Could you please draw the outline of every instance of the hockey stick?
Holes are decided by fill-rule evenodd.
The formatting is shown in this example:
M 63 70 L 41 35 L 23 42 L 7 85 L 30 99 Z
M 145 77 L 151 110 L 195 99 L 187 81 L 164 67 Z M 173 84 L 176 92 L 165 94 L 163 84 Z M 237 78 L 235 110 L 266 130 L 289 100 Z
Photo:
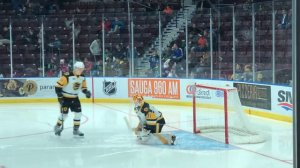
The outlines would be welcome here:
M 138 136 L 138 134 L 136 130 L 136 128 L 132 127 L 130 122 L 129 121 L 127 117 L 124 117 L 125 122 L 128 129 L 132 134 L 132 135 L 137 136 Z
M 129 131 L 133 132 L 134 131 L 134 127 L 133 129 L 130 123 L 127 118 L 128 117 L 124 117 L 125 122 L 127 127 Z

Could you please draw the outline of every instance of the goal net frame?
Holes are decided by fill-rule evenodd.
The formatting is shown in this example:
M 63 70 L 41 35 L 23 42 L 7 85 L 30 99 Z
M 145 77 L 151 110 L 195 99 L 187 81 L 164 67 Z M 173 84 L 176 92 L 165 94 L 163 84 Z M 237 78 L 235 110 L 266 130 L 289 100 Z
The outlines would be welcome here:
M 232 134 L 234 134 L 238 136 L 241 136 L 241 142 L 237 142 L 240 143 L 247 144 L 260 143 L 265 141 L 265 140 L 264 136 L 253 130 L 249 125 L 246 114 L 239 114 L 238 117 L 240 117 L 241 121 L 244 125 L 242 129 L 234 127 L 229 125 L 229 120 L 232 118 L 229 118 L 229 112 L 228 97 L 230 92 L 237 92 L 237 89 L 233 87 L 223 87 L 211 86 L 199 84 L 196 84 L 192 87 L 195 87 L 192 93 L 193 95 L 193 133 L 198 134 L 198 133 L 207 132 L 224 132 L 224 139 L 222 138 L 225 143 L 225 144 L 229 144 L 229 141 L 231 137 L 233 142 Z M 199 103 L 196 97 L 197 89 L 198 88 L 200 88 L 223 92 L 223 105 L 222 103 L 223 108 L 222 111 L 224 115 L 224 120 L 222 125 L 220 126 L 210 126 L 206 127 L 206 126 L 197 128 L 199 127 L 196 126 L 201 124 L 197 124 L 197 103 Z M 238 109 L 236 113 L 244 113 L 242 106 L 240 102 L 240 100 L 238 100 L 237 106 L 241 106 L 241 107 L 238 107 Z M 238 99 L 239 99 L 239 96 L 237 95 Z

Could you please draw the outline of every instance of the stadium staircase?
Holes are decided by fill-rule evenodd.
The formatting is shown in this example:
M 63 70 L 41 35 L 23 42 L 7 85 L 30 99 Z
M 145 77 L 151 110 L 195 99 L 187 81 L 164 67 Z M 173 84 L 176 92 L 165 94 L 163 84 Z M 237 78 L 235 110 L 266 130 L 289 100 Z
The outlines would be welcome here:
M 188 22 L 188 26 L 191 22 L 191 17 L 192 19 L 193 15 L 196 10 L 196 5 L 186 5 L 179 11 L 178 11 L 167 25 L 162 31 L 162 40 L 161 38 L 162 51 L 166 49 L 171 43 L 172 41 L 176 40 L 180 32 L 185 32 L 185 20 L 189 21 Z M 145 52 L 144 56 L 140 58 L 137 62 L 137 67 L 136 65 L 135 71 L 139 77 L 147 77 L 147 73 L 151 67 L 150 68 L 149 59 L 149 53 L 152 48 L 155 48 L 158 52 L 159 48 L 159 37 L 156 37 L 156 38 L 153 43 L 151 48 L 150 48 Z

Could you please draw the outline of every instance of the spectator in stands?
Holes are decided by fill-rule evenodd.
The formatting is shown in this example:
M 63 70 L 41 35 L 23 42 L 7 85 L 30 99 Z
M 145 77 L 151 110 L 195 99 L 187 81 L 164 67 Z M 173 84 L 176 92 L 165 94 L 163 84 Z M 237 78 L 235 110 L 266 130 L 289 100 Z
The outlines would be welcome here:
M 73 19 L 71 18 L 65 18 L 65 22 L 64 20 L 66 28 L 68 29 L 72 29 L 72 27 Z
M 1 33 L 0 34 L 0 45 L 7 44 L 11 43 L 10 42 L 10 36 L 8 27 L 4 26 Z
M 99 37 L 102 37 L 102 28 L 104 25 L 104 29 L 105 33 L 108 33 L 111 29 L 111 22 L 106 18 L 104 18 L 104 22 L 101 22 L 99 26 L 98 27 L 98 33 Z
M 123 30 L 124 26 L 124 22 L 120 20 L 119 20 L 116 16 L 114 21 L 112 21 L 111 26 L 111 31 L 109 32 L 115 33 L 119 33 Z
M 93 65 L 92 70 L 92 76 L 102 76 L 102 73 L 101 73 L 103 69 L 103 65 L 102 67 L 103 63 L 102 65 L 102 60 L 100 60 L 96 61 Z
M 278 25 L 279 28 L 282 29 L 286 29 L 288 24 L 289 24 L 289 20 L 290 20 L 286 10 L 282 10 L 282 14 L 280 22 Z
M 132 57 L 132 50 L 129 44 L 126 48 L 127 52 L 127 58 L 129 61 Z M 134 59 L 136 61 L 136 60 L 135 57 L 136 58 L 140 57 L 140 53 L 138 53 L 137 48 L 137 47 L 132 48 L 135 49 L 133 51 L 134 55 Z
M 251 65 L 247 64 L 244 66 L 244 71 L 241 78 L 242 78 L 243 81 L 247 81 L 248 82 L 253 81 L 253 77 Z
M 177 66 L 178 68 L 178 64 L 175 63 L 177 62 L 173 62 L 172 60 L 170 61 L 168 67 L 169 65 L 167 72 L 167 76 L 165 77 L 174 78 L 178 78 L 179 77 L 177 73 L 177 68 L 178 70 Z
M 167 59 L 163 64 L 162 71 L 162 77 L 167 77 L 170 71 L 171 63 L 171 59 Z
M 109 48 L 106 47 L 105 50 L 104 54 L 105 56 L 105 64 L 111 63 L 113 60 L 113 55 Z
M 55 59 L 55 57 L 51 57 L 50 62 L 46 64 L 45 71 L 46 69 L 46 76 L 49 77 L 53 77 L 58 75 L 56 71 L 57 71 L 56 57 Z
M 234 75 L 233 73 L 230 79 L 231 80 L 242 80 L 243 71 L 240 64 L 236 64 L 235 73 Z
M 60 59 L 60 67 L 59 65 L 60 69 L 60 75 L 58 76 L 60 76 L 65 73 L 68 72 L 69 72 L 69 68 L 67 63 L 66 63 L 65 59 Z
M 91 53 L 92 53 L 92 54 L 94 58 L 95 63 L 97 59 L 98 60 L 100 57 L 102 49 L 101 48 L 101 40 L 99 39 L 95 39 L 91 44 L 89 48 Z
M 175 67 L 172 67 L 170 71 L 167 76 L 167 77 L 172 78 L 178 78 L 178 76 L 176 72 L 176 68 L 175 70 L 176 64 L 174 64 Z
M 45 0 L 43 6 L 44 4 L 44 8 L 45 8 L 47 13 L 54 14 L 58 11 L 59 11 L 60 7 L 58 1 L 59 0 Z
M 164 8 L 163 12 L 166 16 L 166 20 L 168 21 L 171 20 L 173 13 L 173 9 L 168 5 Z
M 149 60 L 150 66 L 151 74 L 148 74 L 155 77 L 159 77 L 157 75 L 159 68 L 158 70 L 159 64 L 159 57 L 156 50 L 154 49 L 153 49 L 150 54 Z
M 177 63 L 181 61 L 183 57 L 183 53 L 182 49 L 178 47 L 176 43 L 174 43 L 172 47 L 171 56 L 171 60 Z
M 196 52 L 197 50 L 196 49 L 198 45 L 198 34 L 196 35 L 189 34 L 188 41 L 189 45 L 187 46 L 189 46 L 189 50 L 191 50 L 191 52 Z
M 206 78 L 207 76 L 207 67 L 203 67 L 200 65 L 197 66 L 191 70 L 191 75 L 190 73 L 191 78 Z
M 23 12 L 26 13 L 28 15 L 34 14 L 34 9 L 35 5 L 32 1 L 31 3 L 31 0 L 26 0 L 24 4 L 25 11 Z
M 12 0 L 12 4 L 13 8 L 14 9 L 16 14 L 19 15 L 24 14 L 26 10 L 26 8 L 24 4 L 21 0 Z
M 112 51 L 113 55 L 116 60 L 124 60 L 125 57 L 126 59 L 126 50 L 123 49 L 122 44 L 122 43 L 120 44 L 116 44 L 114 50 Z
M 175 42 L 179 48 L 183 48 L 181 49 L 185 48 L 186 43 L 185 42 L 185 32 L 179 32 L 177 39 L 176 38 Z
M 72 29 L 73 25 L 74 19 L 71 18 L 71 19 L 66 18 L 65 21 L 65 25 L 68 30 L 70 30 L 70 35 L 69 33 L 70 39 L 71 41 L 73 38 L 73 27 Z M 79 23 L 78 25 L 78 21 L 74 26 L 74 36 L 76 40 L 81 31 L 81 27 Z
M 171 54 L 172 51 L 170 46 L 167 46 L 162 52 L 162 59 L 165 60 L 169 58 L 170 58 Z
M 256 82 L 263 82 L 264 81 L 264 77 L 262 73 L 263 72 L 257 72 Z
M 106 47 L 105 50 L 104 54 L 105 56 L 105 62 L 103 66 L 105 66 L 106 75 L 111 76 L 113 75 L 111 75 L 113 68 L 114 64 L 113 60 L 114 62 L 114 59 L 112 53 L 108 47 Z
M 91 71 L 93 67 L 93 63 L 86 57 L 84 59 L 85 70 L 84 74 L 86 75 L 84 76 L 91 76 Z
M 36 37 L 32 29 L 30 28 L 32 27 L 28 27 L 28 28 L 25 34 L 23 36 L 22 34 L 22 39 L 25 43 L 26 44 L 35 44 L 37 42 Z
M 204 35 L 199 34 L 198 37 L 199 35 L 198 42 L 198 46 L 194 49 L 198 52 L 203 52 L 207 50 L 208 43 L 207 40 Z
M 60 53 L 61 45 L 62 44 L 60 40 L 57 36 L 58 35 L 53 35 L 53 39 L 52 40 L 48 45 L 50 47 L 51 47 L 53 52 L 59 54 Z
M 168 5 L 164 8 L 163 12 L 167 15 L 169 15 L 169 16 L 173 14 L 173 9 Z
M 162 75 L 162 77 L 174 77 L 179 76 L 176 73 L 176 64 L 173 60 L 169 59 L 168 59 L 164 62 L 163 66 Z
M 201 29 L 198 28 L 196 24 L 197 23 L 191 23 L 193 24 L 189 27 L 188 28 L 189 34 L 192 34 L 190 35 L 196 36 L 202 32 Z

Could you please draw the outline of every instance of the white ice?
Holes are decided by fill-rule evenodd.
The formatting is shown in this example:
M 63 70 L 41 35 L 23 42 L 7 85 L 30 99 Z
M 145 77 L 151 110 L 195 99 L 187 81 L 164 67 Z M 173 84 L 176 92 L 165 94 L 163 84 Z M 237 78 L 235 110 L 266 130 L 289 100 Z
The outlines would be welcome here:
M 248 145 L 230 145 L 220 149 L 210 144 L 199 144 L 206 147 L 196 148 L 197 144 L 196 139 L 186 144 L 185 137 L 192 137 L 192 109 L 188 107 L 179 107 L 168 105 L 155 105 L 165 116 L 167 124 L 162 131 L 170 131 L 176 133 L 184 133 L 184 136 L 178 136 L 175 146 L 164 146 L 160 145 L 154 146 L 138 144 L 134 135 L 128 129 L 124 121 L 124 117 L 127 117 L 134 127 L 136 123 L 136 118 L 130 114 L 130 106 L 127 104 L 112 104 L 106 103 L 82 104 L 83 113 L 81 131 L 85 133 L 84 138 L 74 138 L 72 134 L 72 126 L 73 114 L 70 112 L 65 124 L 65 128 L 60 137 L 54 135 L 53 128 L 59 115 L 57 103 L 38 103 L 34 104 L 0 104 L 0 167 L 11 168 L 126 168 L 202 168 L 264 168 L 268 167 L 277 168 L 293 168 L 292 124 L 266 119 L 255 117 L 251 117 L 251 121 L 254 121 L 261 130 L 269 137 L 265 143 Z M 185 146 L 195 144 L 195 149 L 186 149 Z

